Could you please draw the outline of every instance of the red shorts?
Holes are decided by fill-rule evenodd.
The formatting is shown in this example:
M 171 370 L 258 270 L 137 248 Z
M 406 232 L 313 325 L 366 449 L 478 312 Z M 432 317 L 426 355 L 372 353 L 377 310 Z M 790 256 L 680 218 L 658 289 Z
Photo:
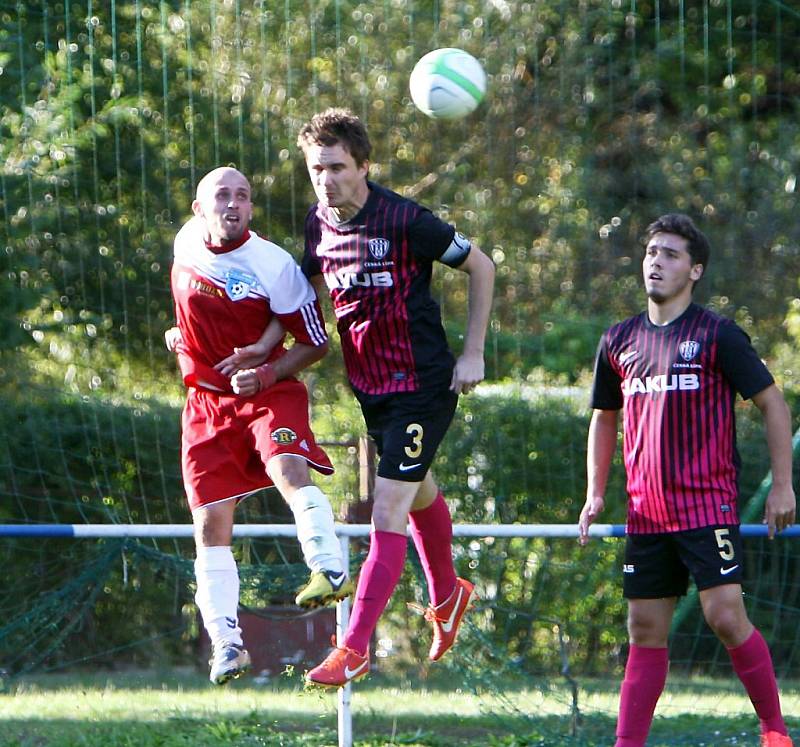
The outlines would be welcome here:
M 274 455 L 291 454 L 305 458 L 309 466 L 326 475 L 335 471 L 326 453 L 316 443 L 308 420 L 308 398 L 305 386 L 297 380 L 286 379 L 250 397 L 223 394 L 190 387 L 182 415 L 182 471 L 185 490 L 191 510 L 231 498 L 241 499 L 251 492 L 274 485 L 266 472 L 266 464 Z

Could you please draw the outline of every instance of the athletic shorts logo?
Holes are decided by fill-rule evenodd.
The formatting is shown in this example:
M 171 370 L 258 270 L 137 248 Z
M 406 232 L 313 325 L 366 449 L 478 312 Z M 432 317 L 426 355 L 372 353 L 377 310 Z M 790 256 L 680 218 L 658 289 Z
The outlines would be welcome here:
M 725 568 L 727 567 L 720 567 L 720 574 L 724 576 L 728 575 L 734 571 L 738 568 L 739 568 L 739 564 L 735 564 L 735 565 Z
M 383 259 L 388 254 L 390 247 L 390 243 L 388 239 L 382 238 L 376 238 L 368 240 L 368 247 L 371 254 L 375 259 Z
M 402 462 L 399 465 L 399 470 L 402 472 L 406 472 L 419 467 L 422 464 L 418 463 L 406 464 Z
M 274 442 L 279 445 L 289 445 L 297 440 L 297 435 L 293 430 L 283 427 L 284 428 L 279 428 L 272 432 L 271 437 Z
M 233 270 L 229 270 L 225 276 L 226 280 L 225 291 L 229 298 L 233 301 L 239 301 L 247 298 L 251 290 L 256 284 L 256 280 L 255 276 L 245 273 Z
M 682 358 L 687 362 L 691 361 L 696 357 L 700 350 L 700 343 L 693 340 L 687 340 L 680 343 L 679 348 L 679 352 Z

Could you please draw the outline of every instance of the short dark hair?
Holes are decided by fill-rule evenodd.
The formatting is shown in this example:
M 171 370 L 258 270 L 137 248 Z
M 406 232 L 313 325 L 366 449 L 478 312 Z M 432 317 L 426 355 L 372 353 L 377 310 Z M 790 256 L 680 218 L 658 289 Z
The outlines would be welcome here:
M 677 213 L 669 213 L 659 217 L 647 227 L 643 241 L 646 246 L 656 233 L 671 233 L 682 237 L 688 241 L 687 249 L 693 265 L 698 264 L 703 266 L 704 273 L 710 259 L 710 244 L 704 233 L 699 229 L 688 215 Z
M 348 109 L 340 108 L 330 108 L 322 112 L 315 114 L 301 129 L 298 136 L 297 143 L 304 153 L 309 146 L 314 145 L 330 146 L 340 143 L 350 154 L 358 166 L 369 160 L 371 149 L 371 144 L 365 127 L 361 120 Z

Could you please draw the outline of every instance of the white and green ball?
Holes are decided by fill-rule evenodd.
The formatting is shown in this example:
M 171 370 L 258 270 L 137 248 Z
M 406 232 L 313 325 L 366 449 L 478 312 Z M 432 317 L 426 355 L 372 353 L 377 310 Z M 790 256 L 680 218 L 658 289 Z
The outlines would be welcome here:
M 486 76 L 480 62 L 468 53 L 458 48 L 440 48 L 427 53 L 416 64 L 411 74 L 409 82 L 411 97 L 417 108 L 429 117 L 436 119 L 458 119 L 474 111 L 486 93 Z

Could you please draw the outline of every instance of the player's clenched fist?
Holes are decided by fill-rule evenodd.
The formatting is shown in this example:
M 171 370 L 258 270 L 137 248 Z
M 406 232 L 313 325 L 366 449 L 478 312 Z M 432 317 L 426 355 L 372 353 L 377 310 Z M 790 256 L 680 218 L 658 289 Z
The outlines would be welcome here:
M 238 372 L 231 377 L 231 383 L 234 393 L 241 396 L 250 396 L 264 389 L 271 387 L 277 381 L 277 376 L 273 367 L 268 364 L 265 364 L 256 368 L 243 370 Z
M 182 335 L 179 327 L 175 326 L 166 330 L 164 334 L 165 342 L 167 349 L 171 352 L 175 352 L 177 347 L 182 341 Z

